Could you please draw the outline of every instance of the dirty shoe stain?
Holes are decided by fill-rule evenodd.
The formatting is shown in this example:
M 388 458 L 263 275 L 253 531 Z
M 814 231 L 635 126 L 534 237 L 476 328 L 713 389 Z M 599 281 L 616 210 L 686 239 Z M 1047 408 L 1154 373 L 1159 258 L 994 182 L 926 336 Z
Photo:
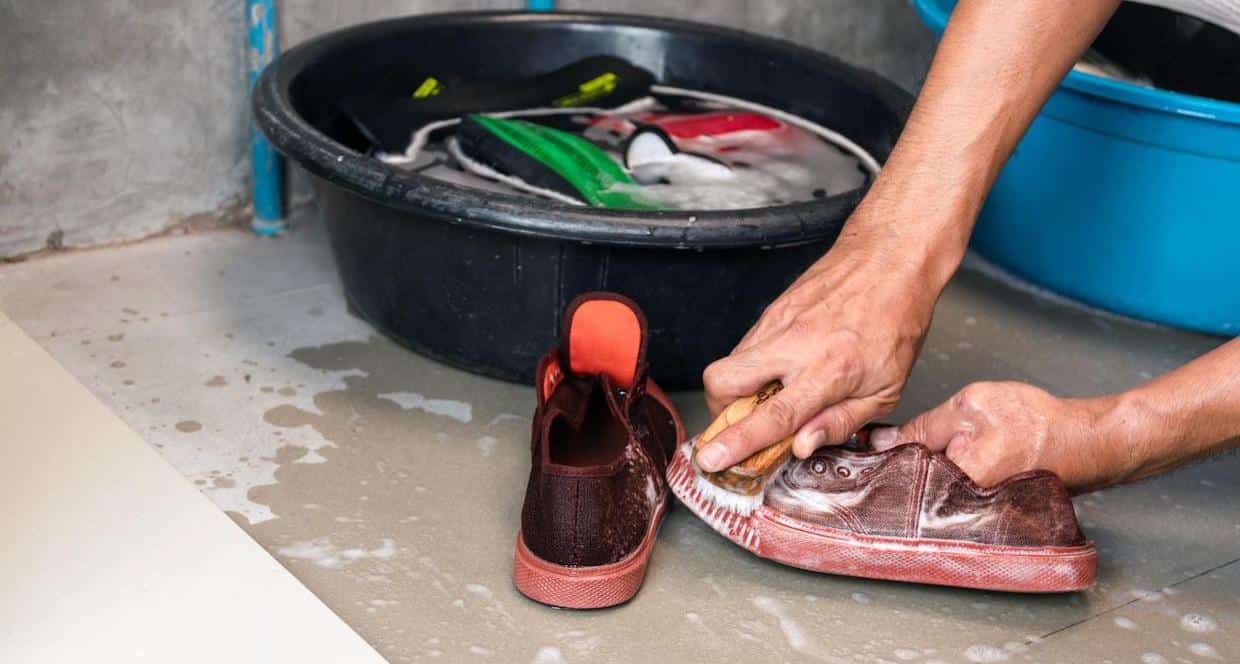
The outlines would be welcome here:
M 176 423 L 175 428 L 179 431 L 185 433 L 191 433 L 199 431 L 202 429 L 201 423 L 191 420 L 186 420 Z

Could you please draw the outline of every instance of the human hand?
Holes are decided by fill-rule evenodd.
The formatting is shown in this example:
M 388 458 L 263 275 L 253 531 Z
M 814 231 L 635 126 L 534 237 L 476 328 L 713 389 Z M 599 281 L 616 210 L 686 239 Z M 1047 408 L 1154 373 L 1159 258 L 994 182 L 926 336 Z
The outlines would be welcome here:
M 756 324 L 728 356 L 708 366 L 703 375 L 708 407 L 713 417 L 734 400 L 753 394 L 772 380 L 779 379 L 785 388 L 756 409 L 752 414 L 722 432 L 696 455 L 695 460 L 704 471 L 720 471 L 795 433 L 793 452 L 802 459 L 824 444 L 840 444 L 866 423 L 893 410 L 930 324 L 933 308 L 946 277 L 930 273 L 918 259 L 899 254 L 899 244 L 879 234 L 875 237 L 854 234 L 845 236 L 766 309 Z
M 946 402 L 901 426 L 874 430 L 870 442 L 879 451 L 910 442 L 920 442 L 933 450 L 941 451 L 977 483 L 988 488 L 1018 473 L 1038 469 L 1054 471 L 1070 489 L 1084 490 L 1112 484 L 1126 477 L 1134 466 L 1134 451 L 1114 424 L 1116 397 L 1060 399 L 1037 387 L 1017 382 L 979 382 L 966 386 Z

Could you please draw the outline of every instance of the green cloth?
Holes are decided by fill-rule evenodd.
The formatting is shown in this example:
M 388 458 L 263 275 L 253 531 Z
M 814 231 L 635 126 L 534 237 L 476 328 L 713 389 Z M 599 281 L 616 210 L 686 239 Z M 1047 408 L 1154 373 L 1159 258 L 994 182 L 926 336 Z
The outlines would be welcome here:
M 585 139 L 571 133 L 520 120 L 510 120 L 474 114 L 471 119 L 505 142 L 546 166 L 572 185 L 586 202 L 593 206 L 616 209 L 653 210 L 659 207 L 638 199 L 625 192 L 611 190 L 616 184 L 635 185 L 628 173 L 604 151 Z

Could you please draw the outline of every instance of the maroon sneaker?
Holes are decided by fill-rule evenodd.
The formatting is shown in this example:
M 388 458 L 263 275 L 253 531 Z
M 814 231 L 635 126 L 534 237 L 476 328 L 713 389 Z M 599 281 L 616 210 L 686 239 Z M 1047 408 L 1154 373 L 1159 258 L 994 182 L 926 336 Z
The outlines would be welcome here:
M 641 585 L 657 531 L 669 503 L 665 474 L 667 465 L 684 436 L 683 426 L 671 401 L 645 373 L 646 320 L 634 302 L 620 295 L 590 292 L 573 300 L 564 316 L 563 347 L 545 354 L 536 372 L 537 407 L 532 424 L 532 465 L 516 547 L 513 577 L 517 589 L 530 598 L 549 605 L 572 608 L 599 608 L 623 603 L 635 595 Z
M 843 447 L 823 447 L 806 460 L 791 459 L 765 485 L 761 506 L 745 515 L 719 507 L 701 495 L 688 454 L 691 443 L 684 444 L 669 468 L 668 482 L 676 496 L 720 534 L 759 556 L 806 570 L 871 578 L 1017 592 L 1059 592 L 1085 589 L 1094 583 L 1098 553 L 1081 532 L 1067 490 L 1059 478 L 1046 470 L 1021 473 L 992 488 L 980 488 L 944 455 L 917 444 L 907 444 L 879 453 L 868 447 L 868 428 Z

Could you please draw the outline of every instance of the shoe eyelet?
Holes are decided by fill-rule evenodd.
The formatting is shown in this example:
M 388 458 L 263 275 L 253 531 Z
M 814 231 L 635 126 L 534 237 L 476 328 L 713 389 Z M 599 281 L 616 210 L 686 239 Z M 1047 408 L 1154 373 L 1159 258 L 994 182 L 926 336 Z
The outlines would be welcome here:
M 827 470 L 826 462 L 821 459 L 816 459 L 811 462 L 811 469 L 814 473 L 818 474 L 822 474 Z
M 836 474 L 842 477 L 846 478 L 851 475 L 851 471 L 846 467 L 841 466 L 836 468 Z

